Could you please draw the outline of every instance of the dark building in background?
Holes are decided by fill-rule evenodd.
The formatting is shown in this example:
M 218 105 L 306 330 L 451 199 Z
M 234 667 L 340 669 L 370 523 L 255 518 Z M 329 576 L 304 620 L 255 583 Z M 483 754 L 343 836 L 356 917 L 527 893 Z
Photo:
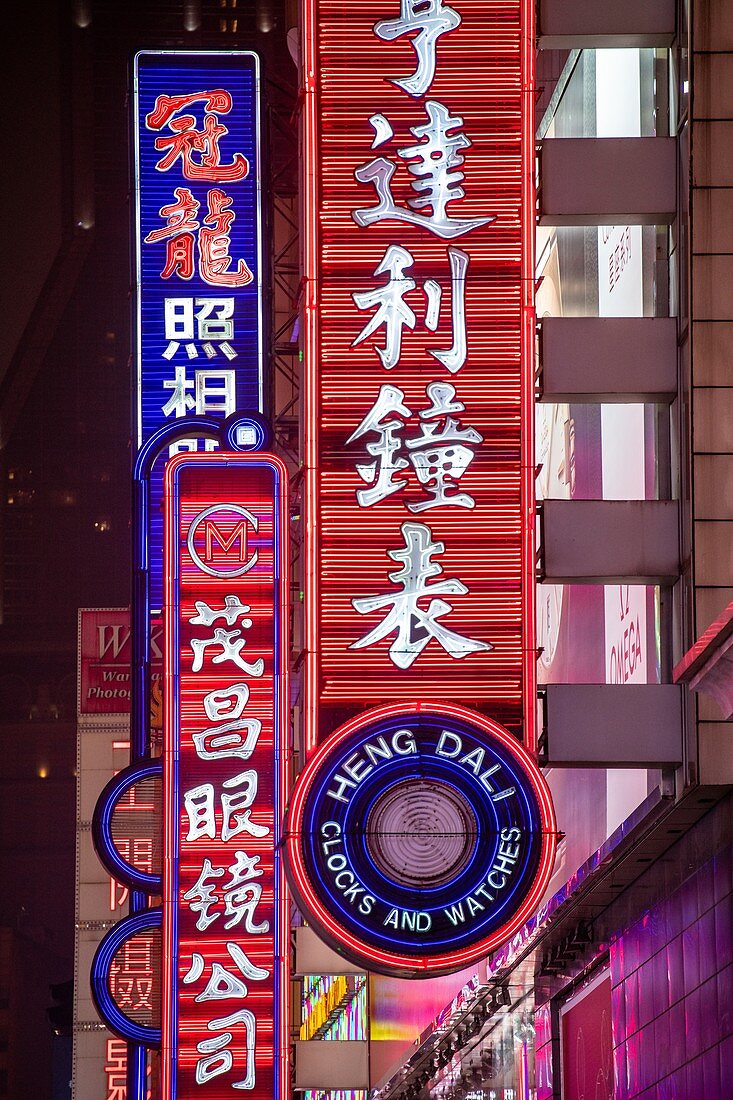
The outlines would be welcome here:
M 279 279 L 287 289 L 271 351 L 281 382 L 279 403 L 292 400 L 294 351 L 289 347 L 297 281 L 297 240 L 276 208 L 294 208 L 296 191 L 293 130 L 296 72 L 287 48 L 284 3 L 265 0 L 131 0 L 51 0 L 46 4 L 18 6 L 6 44 L 5 78 L 16 106 L 6 116 L 3 233 L 5 256 L 4 292 L 0 300 L 0 800 L 3 808 L 0 841 L 3 886 L 0 903 L 0 1098 L 43 1100 L 68 1093 L 68 1067 L 53 1052 L 54 1030 L 46 1011 L 54 1004 L 48 985 L 71 979 L 74 963 L 74 937 L 77 609 L 86 606 L 127 606 L 130 598 L 130 475 L 133 404 L 129 86 L 131 57 L 141 48 L 254 48 L 263 58 L 268 123 L 273 132 L 272 178 L 268 182 L 270 230 L 279 238 Z M 284 439 L 297 440 L 296 411 L 282 416 Z

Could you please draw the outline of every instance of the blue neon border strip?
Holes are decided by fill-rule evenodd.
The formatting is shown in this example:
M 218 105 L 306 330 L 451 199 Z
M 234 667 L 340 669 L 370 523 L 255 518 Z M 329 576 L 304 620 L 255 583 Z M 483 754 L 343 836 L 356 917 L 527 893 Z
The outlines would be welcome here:
M 130 1043 L 140 1044 L 144 1047 L 159 1047 L 161 1042 L 161 1029 L 139 1024 L 128 1017 L 121 1011 L 112 996 L 109 985 L 109 978 L 112 962 L 116 953 L 127 940 L 139 933 L 162 928 L 162 907 L 155 907 L 130 916 L 119 922 L 110 930 L 99 944 L 93 960 L 91 972 L 91 989 L 94 1002 L 100 1016 L 111 1030 Z
M 117 803 L 126 791 L 136 783 L 148 779 L 162 779 L 163 759 L 156 759 L 134 763 L 121 771 L 106 785 L 96 804 L 92 822 L 92 832 L 95 849 L 102 863 L 114 878 L 130 888 L 141 891 L 149 895 L 161 893 L 162 875 L 140 871 L 122 858 L 112 835 L 112 820 Z

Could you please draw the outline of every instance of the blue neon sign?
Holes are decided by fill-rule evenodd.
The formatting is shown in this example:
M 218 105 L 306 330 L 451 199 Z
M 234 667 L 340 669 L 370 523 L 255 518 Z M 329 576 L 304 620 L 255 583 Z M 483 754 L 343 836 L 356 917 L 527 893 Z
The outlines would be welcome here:
M 263 411 L 262 247 L 259 58 L 251 52 L 208 52 L 164 51 L 139 53 L 135 58 L 134 104 L 136 222 L 135 233 L 137 297 L 137 374 L 136 429 L 138 448 L 164 425 L 199 416 L 224 419 L 238 411 Z M 152 606 L 159 609 L 162 602 L 162 520 L 156 508 L 152 510 L 149 537 Z M 162 500 L 162 470 L 166 454 L 153 473 L 154 498 Z M 205 449 L 203 440 L 180 440 L 173 450 Z

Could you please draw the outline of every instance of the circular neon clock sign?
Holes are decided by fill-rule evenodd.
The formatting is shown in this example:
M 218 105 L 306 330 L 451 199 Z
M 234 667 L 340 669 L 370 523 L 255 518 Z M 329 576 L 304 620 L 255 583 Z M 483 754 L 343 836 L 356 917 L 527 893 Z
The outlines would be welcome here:
M 517 931 L 540 901 L 552 872 L 558 836 L 548 785 L 533 760 L 510 733 L 491 720 L 460 707 L 414 704 L 379 707 L 348 722 L 319 747 L 299 778 L 291 799 L 286 830 L 286 863 L 296 901 L 319 934 L 338 951 L 366 969 L 410 977 L 424 977 L 459 970 L 501 945 Z

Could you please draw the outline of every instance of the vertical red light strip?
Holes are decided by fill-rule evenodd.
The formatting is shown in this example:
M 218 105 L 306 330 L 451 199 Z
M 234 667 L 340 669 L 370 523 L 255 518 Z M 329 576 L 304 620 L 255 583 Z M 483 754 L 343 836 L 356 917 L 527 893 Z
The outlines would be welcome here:
M 255 1100 L 281 1100 L 288 1095 L 288 986 L 287 982 L 288 908 L 280 857 L 280 829 L 287 794 L 288 648 L 287 472 L 280 460 L 268 454 L 181 454 L 166 467 L 166 589 L 164 779 L 164 918 L 162 1094 L 165 1100 L 225 1100 L 246 1091 Z
M 303 0 L 306 425 L 306 746 L 309 751 L 345 717 L 364 707 L 410 698 L 465 703 L 489 714 L 535 749 L 534 376 L 534 14 L 530 0 L 445 0 L 439 12 L 456 11 L 461 23 L 437 38 L 435 76 L 425 95 L 409 95 L 395 83 L 417 72 L 417 27 L 387 40 L 374 31 L 379 22 L 404 20 L 406 6 L 394 0 L 366 12 L 337 0 Z M 449 240 L 395 217 L 357 224 L 353 214 L 377 207 L 377 186 L 354 172 L 374 172 L 377 158 L 393 166 L 390 185 L 395 206 L 406 212 L 415 196 L 408 152 L 423 140 L 414 128 L 424 127 L 430 102 L 443 105 L 470 143 L 461 149 L 462 190 L 447 206 L 449 219 L 473 219 L 476 225 Z M 436 548 L 431 563 L 440 565 L 439 584 L 453 587 L 439 624 L 475 645 L 458 658 L 433 636 L 408 665 L 389 656 L 397 631 L 374 637 L 390 608 L 373 606 L 396 591 L 397 554 L 407 548 L 404 524 L 421 526 Z M 466 469 L 451 482 L 448 494 L 470 496 L 474 506 L 435 505 L 436 487 L 418 476 L 419 430 L 429 413 L 428 383 L 453 386 L 461 428 L 481 435 Z M 400 360 L 385 367 L 376 352 L 386 344 L 386 326 L 364 332 L 378 310 L 353 298 L 383 290 L 389 275 L 377 271 L 393 245 L 408 251 L 413 263 L 402 268 L 403 301 L 415 318 L 402 326 Z M 364 473 L 371 462 L 378 467 L 379 432 L 365 425 L 385 385 L 396 388 L 408 413 L 390 411 L 403 446 L 391 454 L 389 479 L 407 483 L 365 505 L 356 496 L 378 482 Z M 456 287 L 448 272 L 448 247 L 464 252 L 467 359 L 454 373 L 442 366 L 434 352 L 449 348 L 459 326 L 450 309 Z M 428 326 L 428 283 L 441 287 L 439 318 Z M 372 606 L 360 613 L 353 599 Z M 426 613 L 430 592 L 419 603 Z
M 523 217 L 522 281 L 523 287 L 522 306 L 523 314 L 522 337 L 522 415 L 524 428 L 522 439 L 522 509 L 525 525 L 523 543 L 523 600 L 522 615 L 524 635 L 523 673 L 523 740 L 526 748 L 535 754 L 537 749 L 536 550 L 535 448 L 534 443 L 535 405 L 535 348 L 536 338 L 535 283 L 536 174 L 535 151 L 535 83 L 536 57 L 534 0 L 522 0 L 522 98 Z
M 317 408 L 319 319 L 317 285 L 318 273 L 318 210 L 319 206 L 316 59 L 317 47 L 317 33 L 315 23 L 315 0 L 303 0 L 301 13 L 304 93 L 304 200 L 305 252 L 304 260 L 305 278 L 306 432 L 305 430 L 306 488 L 305 514 L 306 592 L 305 622 L 306 640 L 305 685 L 305 755 L 312 751 L 318 740 L 318 634 L 317 611 L 319 594 L 318 585 L 318 516 L 317 473 L 318 457 L 315 427 L 310 421 L 311 411 Z

